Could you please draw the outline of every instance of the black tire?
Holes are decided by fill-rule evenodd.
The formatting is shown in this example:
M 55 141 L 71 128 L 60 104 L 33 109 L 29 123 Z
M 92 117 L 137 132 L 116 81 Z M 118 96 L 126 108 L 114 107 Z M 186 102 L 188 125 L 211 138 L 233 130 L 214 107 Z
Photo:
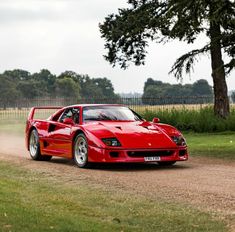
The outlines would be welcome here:
M 39 160 L 44 161 L 50 161 L 52 157 L 53 156 L 47 155 L 41 155 L 41 159 Z
M 29 139 L 29 151 L 30 155 L 33 160 L 43 161 L 47 161 L 51 160 L 52 156 L 46 155 L 41 155 L 40 148 L 39 138 L 38 133 L 36 129 L 33 129 L 30 134 Z
M 163 162 L 159 162 L 157 163 L 161 166 L 171 166 L 175 164 L 177 162 L 175 161 L 167 161 Z
M 90 163 L 88 161 L 88 145 L 86 137 L 83 133 L 81 133 L 76 136 L 76 137 L 73 144 L 73 154 L 74 160 L 76 164 L 79 168 L 86 168 L 90 167 Z

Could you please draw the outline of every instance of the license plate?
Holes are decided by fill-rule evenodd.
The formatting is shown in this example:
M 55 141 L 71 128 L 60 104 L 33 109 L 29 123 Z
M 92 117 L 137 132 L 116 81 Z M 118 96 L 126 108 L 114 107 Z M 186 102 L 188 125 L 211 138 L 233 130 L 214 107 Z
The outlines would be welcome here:
M 146 162 L 151 161 L 159 161 L 162 159 L 158 156 L 154 156 L 156 157 L 144 157 L 144 159 Z

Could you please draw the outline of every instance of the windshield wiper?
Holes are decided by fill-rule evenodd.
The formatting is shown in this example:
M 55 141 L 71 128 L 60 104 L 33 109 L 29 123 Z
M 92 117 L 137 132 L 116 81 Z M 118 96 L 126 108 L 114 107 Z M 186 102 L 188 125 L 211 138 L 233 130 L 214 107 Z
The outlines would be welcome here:
M 102 119 L 96 118 L 86 118 L 83 120 L 88 121 L 100 121 Z
M 117 117 L 113 116 L 115 117 L 111 118 L 107 116 L 102 116 L 104 117 L 94 118 L 84 118 L 85 121 L 107 121 L 105 120 L 110 121 L 117 121 L 118 120 Z

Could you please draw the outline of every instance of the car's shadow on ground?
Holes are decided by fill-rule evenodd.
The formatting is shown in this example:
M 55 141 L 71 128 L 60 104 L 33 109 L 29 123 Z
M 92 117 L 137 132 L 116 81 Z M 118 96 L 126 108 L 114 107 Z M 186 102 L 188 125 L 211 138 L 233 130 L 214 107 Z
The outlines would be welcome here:
M 64 165 L 64 164 L 72 166 L 76 165 L 75 164 L 73 160 L 64 158 L 56 157 L 54 157 L 48 162 L 53 163 L 60 164 Z
M 137 171 L 156 170 L 170 170 L 187 169 L 191 167 L 186 163 L 177 162 L 173 165 L 163 166 L 161 166 L 157 163 L 92 163 L 89 167 L 90 170 L 111 171 Z M 53 158 L 50 162 L 52 163 L 64 165 L 76 166 L 76 165 L 73 160 L 70 160 L 62 158 Z
M 103 163 L 98 163 L 100 164 L 93 164 L 92 169 L 104 171 L 124 171 L 128 172 L 137 171 L 156 170 L 166 170 L 183 169 L 188 168 L 188 166 L 180 164 L 177 163 L 173 165 L 161 166 L 156 163 L 111 163 L 107 164 Z

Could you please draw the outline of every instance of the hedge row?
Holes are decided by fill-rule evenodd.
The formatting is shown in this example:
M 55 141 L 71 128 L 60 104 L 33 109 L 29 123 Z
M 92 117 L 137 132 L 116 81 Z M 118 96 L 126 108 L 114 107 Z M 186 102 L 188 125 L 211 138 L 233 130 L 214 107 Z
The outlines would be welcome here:
M 235 131 L 235 109 L 232 109 L 230 115 L 226 120 L 219 118 L 214 115 L 212 106 L 211 107 L 203 108 L 199 110 L 191 110 L 186 108 L 182 109 L 168 109 L 160 110 L 155 112 L 146 110 L 142 115 L 146 120 L 152 120 L 154 116 L 160 118 L 161 122 L 172 125 L 183 131 L 206 132 L 212 132 L 231 131 Z

